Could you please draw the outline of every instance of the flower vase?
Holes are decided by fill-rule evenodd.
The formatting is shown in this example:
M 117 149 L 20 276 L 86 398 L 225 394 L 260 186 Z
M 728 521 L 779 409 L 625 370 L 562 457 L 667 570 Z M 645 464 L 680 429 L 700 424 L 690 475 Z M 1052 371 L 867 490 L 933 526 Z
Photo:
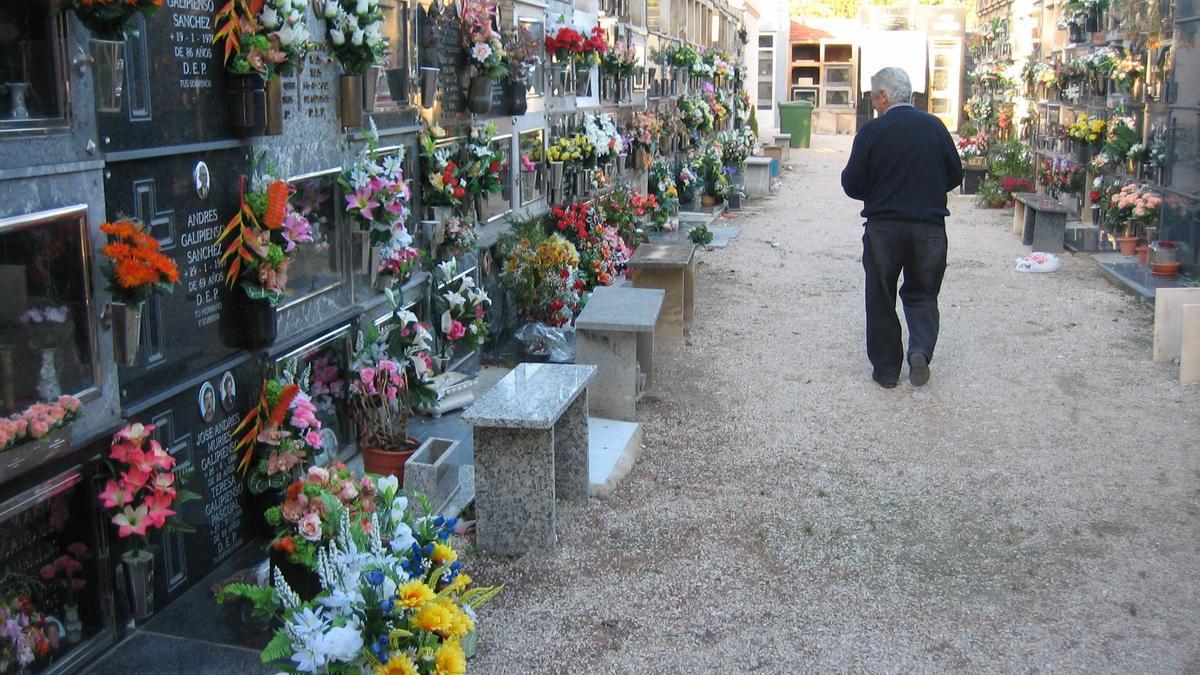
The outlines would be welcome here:
M 564 63 L 559 62 L 555 62 L 551 64 L 550 72 L 552 84 L 555 95 L 562 96 L 566 96 L 570 87 L 570 76 L 571 72 Z
M 365 71 L 362 77 L 362 109 L 367 113 L 375 113 L 378 93 L 378 85 L 381 69 L 379 66 L 369 66 Z
M 559 191 L 562 187 L 565 167 L 563 161 L 549 161 L 549 167 L 548 188 L 553 191 Z
M 228 76 L 227 106 L 229 114 L 230 124 L 236 134 L 243 136 L 261 136 L 266 130 L 267 125 L 266 108 L 266 82 L 257 74 Z
M 521 169 L 520 178 L 521 202 L 531 202 L 535 195 L 536 189 L 537 170 Z
M 453 216 L 453 212 L 450 207 L 438 206 L 434 206 L 432 208 L 433 218 L 431 219 L 444 226 Z
M 21 120 L 29 118 L 28 108 L 26 102 L 26 94 L 30 84 L 26 82 L 10 82 L 3 84 L 9 94 L 11 100 L 11 104 L 9 110 L 9 119 L 14 120 Z
M 269 555 L 271 569 L 277 569 L 287 585 L 304 601 L 312 600 L 322 589 L 319 578 L 316 572 L 301 564 L 290 561 L 287 554 L 281 551 L 277 551 L 272 548 Z M 276 579 L 272 573 L 271 584 L 275 585 Z
M 480 223 L 484 222 L 483 194 L 475 194 L 472 201 L 476 219 L 476 222 Z
M 40 365 L 36 390 L 40 400 L 57 400 L 62 393 L 58 377 L 56 362 L 57 347 L 48 347 L 40 350 Z
M 265 87 L 265 126 L 264 135 L 269 136 L 281 135 L 283 130 L 282 85 L 282 77 L 277 74 L 267 80 Z
M 241 346 L 246 349 L 261 349 L 273 345 L 277 336 L 277 324 L 276 309 L 268 298 L 250 298 L 243 287 L 239 287 L 234 291 L 233 306 L 233 321 L 240 332 Z
M 385 73 L 391 100 L 402 106 L 409 104 L 409 83 L 408 85 L 409 74 L 407 68 L 388 68 Z
M 113 301 L 108 305 L 112 321 L 113 345 L 114 357 L 119 364 L 127 366 L 136 365 L 139 356 L 140 332 L 144 303 L 128 304 Z
M 116 113 L 121 111 L 121 99 L 123 91 L 125 66 L 124 57 L 125 40 L 100 40 L 89 38 L 89 49 L 93 64 L 93 74 L 95 91 L 96 111 L 104 113 Z
M 363 465 L 366 473 L 382 476 L 394 476 L 398 478 L 402 487 L 404 482 L 404 471 L 406 462 L 416 451 L 415 447 L 411 446 L 407 449 L 399 450 L 391 450 L 369 447 L 362 447 Z M 360 441 L 360 445 L 364 442 Z
M 421 107 L 427 109 L 433 107 L 436 96 L 437 85 L 440 72 L 440 68 L 436 67 L 420 67 L 421 83 Z
M 361 127 L 363 122 L 363 76 L 359 74 L 342 74 L 339 78 L 339 98 L 338 103 L 339 117 L 343 127 L 350 128 Z
M 66 640 L 68 644 L 78 644 L 82 639 L 82 623 L 80 619 L 78 604 L 73 602 L 64 603 L 64 627 L 66 634 Z
M 481 75 L 476 75 L 471 78 L 469 86 L 467 101 L 467 110 L 474 114 L 483 115 L 490 113 L 492 106 L 492 78 Z
M 361 230 L 351 232 L 352 249 L 359 269 L 359 273 L 365 276 L 371 274 L 373 270 L 378 269 L 378 254 L 370 239 L 370 232 Z
M 527 111 L 528 106 L 527 95 L 527 86 L 525 82 L 521 80 L 509 80 L 506 84 L 506 93 L 509 109 L 509 113 L 513 115 L 524 115 Z
M 591 73 L 592 69 L 590 64 L 576 63 L 574 66 L 575 88 L 575 95 L 578 97 L 588 97 L 591 93 Z
M 125 551 L 121 556 L 126 575 L 130 603 L 131 613 L 136 620 L 143 620 L 149 618 L 154 612 L 154 555 L 146 549 L 138 551 Z

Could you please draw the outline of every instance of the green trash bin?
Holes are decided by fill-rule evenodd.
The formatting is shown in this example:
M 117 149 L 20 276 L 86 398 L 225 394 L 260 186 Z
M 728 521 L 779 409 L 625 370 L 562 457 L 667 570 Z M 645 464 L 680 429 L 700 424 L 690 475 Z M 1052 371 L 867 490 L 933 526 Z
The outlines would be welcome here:
M 812 114 L 814 106 L 810 101 L 794 101 L 792 102 L 782 102 L 778 103 L 780 114 L 780 127 L 782 132 L 791 134 L 790 148 L 809 148 L 811 139 Z

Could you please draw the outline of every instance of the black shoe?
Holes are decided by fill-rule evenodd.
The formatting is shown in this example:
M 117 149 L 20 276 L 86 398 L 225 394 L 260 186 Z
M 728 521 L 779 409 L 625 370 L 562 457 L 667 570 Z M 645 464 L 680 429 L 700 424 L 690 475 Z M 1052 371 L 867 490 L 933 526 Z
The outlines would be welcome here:
M 896 387 L 898 383 L 898 378 L 884 378 L 873 376 L 873 380 L 882 387 L 886 389 L 891 389 Z
M 930 380 L 930 370 L 927 358 L 924 354 L 916 353 L 910 356 L 909 363 L 909 379 L 911 384 L 916 387 L 924 386 Z

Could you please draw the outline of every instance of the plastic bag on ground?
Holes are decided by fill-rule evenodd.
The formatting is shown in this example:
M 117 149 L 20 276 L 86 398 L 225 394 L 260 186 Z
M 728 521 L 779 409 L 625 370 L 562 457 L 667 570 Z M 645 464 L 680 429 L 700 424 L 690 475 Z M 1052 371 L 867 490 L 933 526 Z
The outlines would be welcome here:
M 1035 252 L 1024 258 L 1017 259 L 1016 264 L 1016 271 L 1027 273 L 1037 273 L 1052 272 L 1058 270 L 1061 264 L 1060 258 L 1056 255 L 1050 253 L 1040 252 Z
M 548 357 L 551 362 L 560 363 L 569 363 L 574 361 L 575 352 L 574 331 L 568 328 L 555 328 L 541 322 L 532 322 L 524 325 L 514 333 L 514 337 L 523 344 L 527 353 L 531 355 Z

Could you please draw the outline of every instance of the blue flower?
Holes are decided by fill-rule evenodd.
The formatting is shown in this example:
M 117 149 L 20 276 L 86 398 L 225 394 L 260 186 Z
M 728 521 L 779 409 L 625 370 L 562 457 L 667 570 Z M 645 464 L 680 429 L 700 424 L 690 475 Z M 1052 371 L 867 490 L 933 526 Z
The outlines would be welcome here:
M 395 607 L 395 602 L 394 598 L 390 598 L 381 603 L 381 607 L 382 611 L 386 614 L 390 614 L 394 611 Z
M 369 583 L 373 586 L 378 586 L 383 583 L 385 576 L 383 571 L 378 569 L 367 571 L 364 575 L 368 583 Z

